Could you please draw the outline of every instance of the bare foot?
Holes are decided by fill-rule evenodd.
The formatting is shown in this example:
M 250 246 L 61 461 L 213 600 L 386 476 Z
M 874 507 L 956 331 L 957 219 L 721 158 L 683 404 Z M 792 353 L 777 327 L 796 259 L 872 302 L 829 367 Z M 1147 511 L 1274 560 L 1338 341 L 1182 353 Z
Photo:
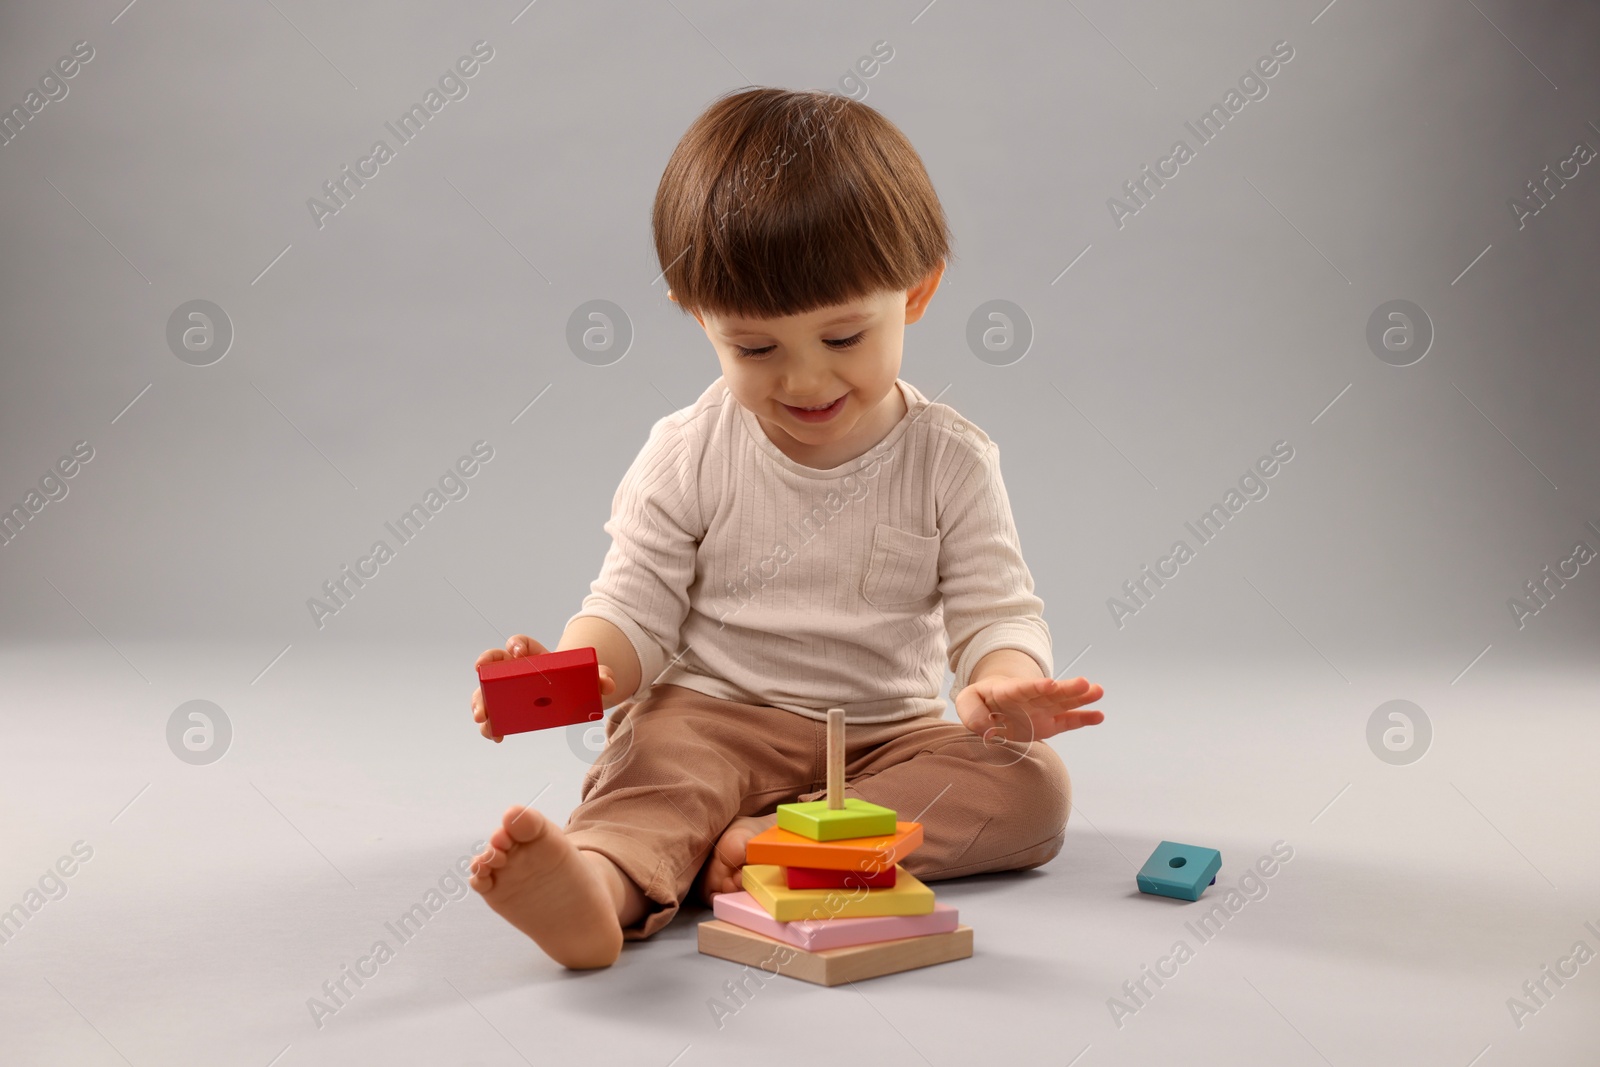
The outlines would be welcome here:
M 587 862 L 562 831 L 535 809 L 518 805 L 506 810 L 502 824 L 490 834 L 488 850 L 474 859 L 469 884 L 482 895 L 491 908 L 535 941 L 554 961 L 574 970 L 609 966 L 619 957 L 623 942 L 616 899 L 593 864 Z
M 741 874 L 745 861 L 746 844 L 752 837 L 777 824 L 776 813 L 759 817 L 737 817 L 720 836 L 706 865 L 701 880 L 701 895 L 706 904 L 711 904 L 711 899 L 716 893 L 737 892 L 742 888 Z

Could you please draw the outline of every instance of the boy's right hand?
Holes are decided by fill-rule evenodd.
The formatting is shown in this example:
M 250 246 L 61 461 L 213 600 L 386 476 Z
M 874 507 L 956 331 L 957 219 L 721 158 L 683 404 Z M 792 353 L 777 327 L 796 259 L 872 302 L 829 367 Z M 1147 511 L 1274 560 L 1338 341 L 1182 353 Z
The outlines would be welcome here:
M 476 659 L 474 669 L 486 663 L 532 655 L 546 655 L 549 650 L 540 643 L 527 635 L 517 634 L 509 638 L 504 649 L 495 648 L 486 650 Z M 482 735 L 498 743 L 504 740 L 502 736 L 491 733 L 480 685 L 474 692 L 471 701 L 474 719 L 478 724 Z M 602 699 L 615 691 L 616 682 L 609 668 L 602 663 L 598 666 L 599 690 Z

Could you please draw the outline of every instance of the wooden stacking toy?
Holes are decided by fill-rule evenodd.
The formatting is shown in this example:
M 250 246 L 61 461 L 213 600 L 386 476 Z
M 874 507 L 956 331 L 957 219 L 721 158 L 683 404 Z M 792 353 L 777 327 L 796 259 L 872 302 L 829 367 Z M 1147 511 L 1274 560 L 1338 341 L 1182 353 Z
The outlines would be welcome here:
M 600 720 L 603 716 L 596 648 L 589 646 L 561 651 L 486 662 L 477 668 L 490 733 L 500 736 Z
M 972 956 L 972 928 L 959 924 L 957 908 L 936 902 L 932 890 L 898 864 L 923 842 L 921 823 L 899 821 L 894 810 L 844 795 L 845 711 L 836 707 L 828 712 L 826 800 L 778 805 L 776 825 L 748 841 L 741 892 L 717 894 L 713 899 L 714 918 L 698 926 L 698 948 L 701 953 L 828 986 L 865 979 Z

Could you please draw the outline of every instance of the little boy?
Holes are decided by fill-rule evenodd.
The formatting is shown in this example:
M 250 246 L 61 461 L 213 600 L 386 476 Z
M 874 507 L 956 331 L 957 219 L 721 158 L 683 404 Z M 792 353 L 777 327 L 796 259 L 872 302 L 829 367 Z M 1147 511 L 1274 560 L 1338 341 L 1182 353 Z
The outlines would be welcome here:
M 723 372 L 693 405 L 658 420 L 616 492 L 606 529 L 613 539 L 598 576 L 556 648 L 595 647 L 604 706 L 619 705 L 564 831 L 531 807 L 513 806 L 473 864 L 472 888 L 555 960 L 572 969 L 611 965 L 623 944 L 664 928 L 696 885 L 702 898 L 739 889 L 746 841 L 775 822 L 777 805 L 825 795 L 826 710 L 846 709 L 846 791 L 924 825 L 924 843 L 902 865 L 923 881 L 1042 865 L 1059 853 L 1071 804 L 1067 771 L 1044 737 L 1102 721 L 1099 685 L 1053 679 L 1050 635 L 1019 542 L 993 443 L 979 428 L 898 378 L 905 326 L 920 319 L 940 282 L 950 243 L 944 213 L 919 157 L 898 129 L 870 106 L 831 94 L 756 88 L 721 97 L 687 131 L 666 166 L 655 200 L 652 229 L 670 297 L 706 330 Z M 520 633 L 477 663 L 546 652 L 544 645 Z M 959 723 L 945 719 L 940 690 L 947 662 Z M 482 733 L 490 735 L 479 690 L 471 701 Z

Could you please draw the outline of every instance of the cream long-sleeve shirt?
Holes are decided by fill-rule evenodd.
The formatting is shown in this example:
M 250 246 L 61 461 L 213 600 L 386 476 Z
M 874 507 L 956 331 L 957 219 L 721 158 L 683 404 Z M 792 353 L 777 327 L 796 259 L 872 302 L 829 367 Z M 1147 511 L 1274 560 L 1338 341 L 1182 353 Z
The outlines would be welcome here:
M 898 379 L 909 411 L 876 446 L 858 458 L 825 471 L 801 465 L 782 453 L 718 377 L 692 405 L 659 419 L 616 491 L 606 530 L 614 539 L 578 613 L 608 620 L 628 636 L 642 667 L 638 699 L 655 682 L 675 684 L 721 698 L 776 707 L 821 720 L 830 707 L 843 707 L 851 723 L 889 721 L 946 710 L 940 697 L 946 662 L 953 673 L 952 698 L 964 686 L 978 660 L 997 648 L 1016 648 L 1035 658 L 1046 677 L 1053 675 L 1051 638 L 1020 545 L 999 465 L 998 446 L 977 426 Z

